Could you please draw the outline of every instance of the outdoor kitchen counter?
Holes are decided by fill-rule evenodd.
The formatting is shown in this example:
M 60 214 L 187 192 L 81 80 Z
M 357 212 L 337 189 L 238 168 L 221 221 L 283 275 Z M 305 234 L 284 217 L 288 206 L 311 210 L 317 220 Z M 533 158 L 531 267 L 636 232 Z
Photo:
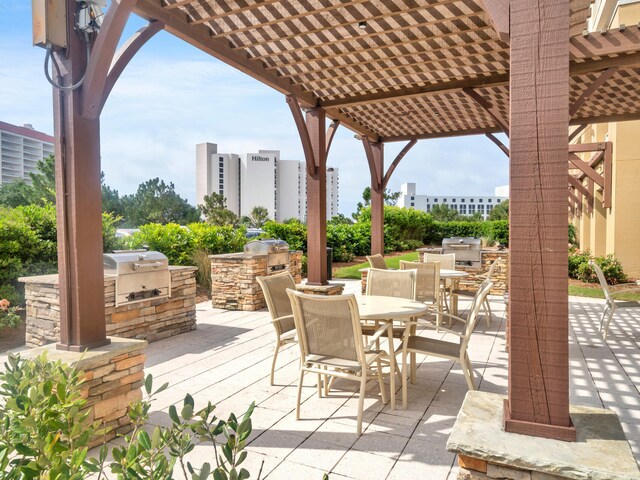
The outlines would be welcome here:
M 196 267 L 188 266 L 168 266 L 171 277 L 171 296 L 167 298 L 154 298 L 115 307 L 115 275 L 104 275 L 105 295 L 105 315 L 107 335 L 128 338 L 144 339 L 151 342 L 196 329 L 195 305 L 196 291 Z M 28 348 L 59 341 L 60 330 L 59 323 L 59 278 L 57 274 L 19 278 L 25 285 L 26 311 L 26 328 L 25 341 Z

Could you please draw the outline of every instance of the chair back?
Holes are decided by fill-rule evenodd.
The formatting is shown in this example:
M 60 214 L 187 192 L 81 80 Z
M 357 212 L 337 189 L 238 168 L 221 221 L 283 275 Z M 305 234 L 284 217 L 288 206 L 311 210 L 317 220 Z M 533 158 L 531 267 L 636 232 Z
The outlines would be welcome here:
M 462 338 L 461 347 L 463 351 L 467 348 L 470 338 L 477 325 L 479 318 L 479 312 L 481 307 L 494 284 L 490 281 L 485 280 L 481 285 L 473 299 L 470 308 L 468 317 L 466 321 L 465 328 L 464 337 Z
M 439 262 L 422 263 L 418 262 L 413 262 L 400 260 L 400 270 L 417 270 L 416 279 L 416 294 L 415 299 L 422 302 L 427 302 L 437 304 L 440 296 L 440 266 Z
M 366 295 L 376 295 L 412 299 L 416 299 L 416 284 L 417 270 L 383 270 L 371 268 L 368 273 L 367 278 Z
M 388 268 L 384 260 L 384 257 L 380 254 L 377 254 L 369 256 L 366 257 L 371 267 L 373 268 L 385 270 Z
M 287 294 L 287 289 L 295 289 L 295 279 L 287 272 L 265 276 L 258 276 L 256 278 L 264 294 L 269 312 L 273 320 L 278 319 L 282 319 L 278 322 L 274 322 L 275 330 L 280 330 L 279 333 L 284 333 L 294 329 L 295 325 L 293 318 L 282 318 L 292 316 L 293 312 L 290 300 Z
M 486 276 L 486 279 L 491 280 L 494 273 L 497 268 L 502 262 L 503 261 L 501 257 L 500 257 L 495 260 L 494 261 L 491 265 Z
M 425 253 L 423 257 L 423 262 L 425 263 L 440 262 L 440 268 L 442 269 L 455 270 L 455 253 L 447 254 L 439 254 Z
M 291 301 L 301 352 L 305 359 L 312 355 L 324 356 L 358 362 L 365 365 L 364 345 L 357 303 L 354 295 L 324 296 L 306 294 L 290 289 L 287 292 Z
M 613 300 L 609 290 L 607 281 L 602 270 L 597 263 L 593 260 L 589 260 L 589 264 L 591 265 L 595 272 L 606 299 L 608 301 L 613 303 Z

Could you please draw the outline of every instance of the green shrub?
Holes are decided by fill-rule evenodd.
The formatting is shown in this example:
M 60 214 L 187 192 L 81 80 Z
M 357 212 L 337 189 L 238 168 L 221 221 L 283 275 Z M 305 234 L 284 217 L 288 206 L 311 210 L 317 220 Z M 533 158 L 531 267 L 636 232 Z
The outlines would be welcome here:
M 186 226 L 193 236 L 193 244 L 196 249 L 200 249 L 209 253 L 209 255 L 226 253 L 241 252 L 247 240 L 245 236 L 247 230 L 243 227 L 235 228 L 231 226 L 219 226 L 203 223 L 193 223 Z
M 573 247 L 578 247 L 577 236 L 576 228 L 574 224 L 569 224 L 568 227 L 568 238 L 569 244 Z
M 503 245 L 508 246 L 509 244 L 509 224 L 508 220 L 497 220 L 484 222 L 483 223 L 485 227 L 484 235 L 491 240 Z
M 108 431 L 100 428 L 98 422 L 91 422 L 87 401 L 81 393 L 83 373 L 59 361 L 50 363 L 44 354 L 37 358 L 24 360 L 18 356 L 10 355 L 4 371 L 0 373 L 0 478 L 4 480 L 48 479 L 81 480 L 92 477 L 103 478 L 107 464 L 108 450 L 106 444 L 100 449 L 99 458 L 87 457 L 89 444 Z M 120 479 L 172 479 L 175 468 L 180 468 L 183 477 L 198 480 L 213 478 L 217 480 L 243 480 L 250 477 L 249 471 L 241 467 L 247 456 L 246 443 L 252 431 L 251 417 L 255 403 L 239 419 L 232 413 L 226 421 L 214 415 L 215 406 L 210 402 L 203 409 L 195 410 L 195 401 L 189 393 L 185 396 L 180 411 L 173 404 L 169 409 L 170 426 L 148 426 L 152 398 L 167 388 L 168 383 L 153 391 L 153 377 L 149 375 L 143 380 L 147 398 L 129 405 L 128 415 L 133 426 L 133 432 L 122 439 L 111 451 L 113 460 L 107 467 Z M 199 445 L 212 444 L 211 463 L 204 463 L 197 469 L 185 460 L 185 456 Z
M 18 313 L 18 307 L 13 305 L 9 300 L 0 296 L 0 329 L 6 327 L 10 327 L 12 328 L 17 326 L 21 323 L 21 319 Z
M 189 230 L 174 223 L 163 224 L 155 223 L 151 223 L 140 227 L 139 231 L 135 232 L 132 236 L 127 238 L 127 246 L 134 249 L 139 248 L 147 248 L 150 250 L 158 251 L 166 255 L 171 265 L 189 265 L 192 260 L 192 256 L 194 248 L 194 239 L 193 235 Z
M 264 224 L 262 228 L 265 232 L 261 237 L 264 238 L 274 238 L 283 240 L 287 242 L 291 250 L 300 250 L 306 253 L 307 249 L 307 226 L 298 221 L 292 221 L 288 223 L 280 223 L 270 220 Z
M 622 264 L 612 254 L 605 257 L 593 257 L 589 251 L 573 250 L 569 252 L 568 263 L 569 277 L 585 282 L 594 283 L 598 282 L 597 276 L 593 268 L 588 262 L 593 259 L 597 265 L 601 268 L 608 284 L 614 285 L 625 282 L 627 278 L 623 271 Z

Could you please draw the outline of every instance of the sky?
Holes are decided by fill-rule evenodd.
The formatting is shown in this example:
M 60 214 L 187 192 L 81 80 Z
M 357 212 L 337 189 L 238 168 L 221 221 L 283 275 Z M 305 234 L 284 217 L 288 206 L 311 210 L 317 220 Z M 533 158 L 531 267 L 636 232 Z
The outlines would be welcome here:
M 219 152 L 245 154 L 262 149 L 280 150 L 282 159 L 304 160 L 303 150 L 290 112 L 283 95 L 206 54 L 166 32 L 160 32 L 138 52 L 114 87 L 101 116 L 101 159 L 106 183 L 123 194 L 134 193 L 140 183 L 155 177 L 174 183 L 177 193 L 195 203 L 195 144 L 205 142 L 217 143 Z M 389 189 L 397 192 L 403 182 L 416 182 L 418 194 L 448 196 L 494 195 L 494 187 L 508 184 L 508 158 L 483 135 L 459 138 L 422 140 L 405 156 L 390 180 Z M 18 125 L 31 124 L 38 130 L 53 135 L 52 93 L 43 71 L 45 50 L 32 46 L 31 0 L 0 0 L 0 120 Z M 364 188 L 371 183 L 363 147 L 350 130 L 340 126 L 329 151 L 328 164 L 340 170 L 340 212 L 347 215 L 354 211 Z M 405 142 L 385 144 L 385 157 L 387 166 L 404 146 Z M 145 23 L 133 14 L 123 36 L 123 41 Z

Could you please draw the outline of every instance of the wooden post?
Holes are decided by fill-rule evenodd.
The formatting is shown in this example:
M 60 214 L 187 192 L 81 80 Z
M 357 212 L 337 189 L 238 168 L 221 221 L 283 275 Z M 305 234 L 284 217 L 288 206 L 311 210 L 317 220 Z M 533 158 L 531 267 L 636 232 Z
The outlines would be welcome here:
M 575 440 L 575 432 L 569 414 L 568 307 L 567 224 L 567 134 L 569 123 L 569 50 L 566 45 L 569 34 L 569 0 L 510 0 L 510 43 L 511 59 L 510 82 L 510 151 L 511 157 L 510 180 L 510 263 L 509 338 L 510 343 L 508 397 L 505 403 L 505 431 L 566 440 Z
M 53 88 L 56 171 L 56 198 L 58 253 L 58 266 L 60 281 L 60 349 L 78 351 L 107 344 L 105 321 L 105 304 L 102 247 L 101 187 L 100 176 L 100 127 L 99 118 L 89 119 L 81 118 L 81 88 L 66 92 Z M 69 14 L 68 27 L 69 47 L 66 54 L 54 53 L 61 66 L 62 77 L 56 79 L 63 85 L 71 85 L 79 81 L 86 69 L 86 47 L 73 28 L 74 16 Z M 76 0 L 67 0 L 69 13 L 76 10 Z
M 371 173 L 371 255 L 384 254 L 384 187 L 381 181 L 384 170 L 384 143 L 380 142 L 371 143 L 372 160 L 374 169 Z
M 326 145 L 325 112 L 318 107 L 307 111 L 306 116 L 306 125 L 315 163 L 315 176 L 307 170 L 307 283 L 311 285 L 327 285 L 326 221 Z

